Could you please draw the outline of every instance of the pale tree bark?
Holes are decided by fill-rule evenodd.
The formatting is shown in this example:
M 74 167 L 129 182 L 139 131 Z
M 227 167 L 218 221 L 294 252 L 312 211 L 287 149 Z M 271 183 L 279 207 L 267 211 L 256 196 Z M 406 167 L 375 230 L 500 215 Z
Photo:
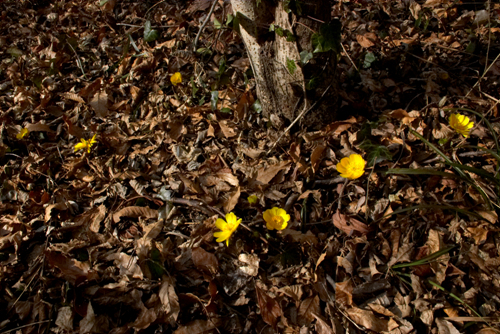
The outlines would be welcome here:
M 329 0 L 309 0 L 301 2 L 301 15 L 297 15 L 294 11 L 286 13 L 284 1 L 261 0 L 258 5 L 256 0 L 230 0 L 234 14 L 238 21 L 239 30 L 245 45 L 255 77 L 257 94 L 262 106 L 264 116 L 276 119 L 281 116 L 293 121 L 304 109 L 309 111 L 300 121 L 306 126 L 318 128 L 334 120 L 337 107 L 337 91 L 334 76 L 336 65 L 336 55 L 329 54 L 317 54 L 306 66 L 302 67 L 300 61 L 300 52 L 305 51 L 312 52 L 311 36 L 314 32 L 318 32 L 322 23 L 331 21 L 331 6 Z M 286 32 L 283 37 L 273 33 L 269 33 L 269 27 L 273 24 Z M 307 90 L 306 86 L 311 78 L 315 78 L 319 84 L 313 89 Z M 321 97 L 321 103 L 313 103 Z

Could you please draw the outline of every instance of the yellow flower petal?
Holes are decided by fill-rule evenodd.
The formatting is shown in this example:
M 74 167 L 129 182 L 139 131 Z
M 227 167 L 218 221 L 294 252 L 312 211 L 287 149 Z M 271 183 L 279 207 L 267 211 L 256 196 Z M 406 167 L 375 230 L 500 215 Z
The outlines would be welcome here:
M 222 231 L 213 232 L 213 236 L 216 238 L 216 242 L 221 242 L 226 241 L 227 247 L 229 243 L 229 239 L 234 231 L 235 231 L 241 222 L 234 213 L 231 212 L 226 214 L 226 222 L 223 218 L 216 219 L 215 226 Z
M 469 137 L 471 127 L 472 128 L 474 124 L 475 123 L 470 121 L 469 117 L 459 114 L 452 114 L 449 118 L 449 123 L 451 128 L 452 128 L 457 132 L 466 138 Z
M 350 156 L 342 159 L 337 165 L 337 170 L 342 177 L 353 180 L 358 178 L 363 175 L 366 163 L 362 157 L 358 154 L 351 154 Z
M 277 207 L 273 207 L 272 209 L 269 209 L 264 212 L 263 217 L 266 223 L 266 227 L 270 230 L 276 229 L 277 230 L 282 230 L 286 228 L 290 219 L 290 217 L 285 210 Z
M 215 223 L 215 225 L 218 229 L 223 230 L 225 230 L 225 228 L 227 224 L 223 219 L 219 218 L 218 218 Z
M 22 128 L 18 134 L 16 136 L 17 139 L 20 140 L 24 138 L 25 136 L 29 134 L 29 130 L 26 128 Z
M 173 74 L 170 79 L 172 84 L 175 86 L 180 83 L 182 83 L 182 77 L 181 73 L 177 72 Z
M 253 205 L 258 203 L 258 197 L 256 195 L 252 195 L 248 197 L 247 200 L 250 205 Z

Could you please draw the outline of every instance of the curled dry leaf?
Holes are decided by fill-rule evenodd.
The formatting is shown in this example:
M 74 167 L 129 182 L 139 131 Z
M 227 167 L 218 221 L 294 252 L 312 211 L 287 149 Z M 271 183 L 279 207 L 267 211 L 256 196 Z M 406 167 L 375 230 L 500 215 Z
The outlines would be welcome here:
M 354 307 L 347 310 L 347 312 L 352 321 L 359 325 L 376 332 L 384 332 L 391 331 L 399 326 L 395 320 L 391 319 L 387 320 L 376 317 L 373 312 L 365 310 L 355 307 Z
M 108 96 L 106 92 L 102 91 L 98 93 L 94 95 L 94 96 L 89 103 L 91 107 L 95 110 L 97 116 L 100 117 L 106 117 L 108 114 Z
M 173 334 L 203 334 L 216 328 L 220 325 L 221 320 L 217 318 L 212 318 L 209 320 L 195 320 L 191 322 L 184 326 L 180 326 Z
M 27 124 L 26 127 L 30 132 L 38 132 L 36 131 L 43 132 L 56 132 L 50 128 L 47 124 L 39 123 L 33 124 L 29 123 L 31 124 Z
M 180 311 L 180 307 L 177 295 L 173 286 L 167 278 L 161 285 L 159 293 L 159 297 L 161 301 L 164 308 L 163 309 L 167 316 L 171 317 L 174 322 L 177 321 L 178 316 Z
M 115 223 L 120 221 L 121 217 L 129 217 L 136 218 L 141 217 L 150 219 L 154 219 L 158 218 L 158 211 L 149 208 L 136 206 L 132 206 L 121 209 L 120 211 L 119 211 L 113 214 L 113 219 Z
M 266 294 L 262 289 L 255 285 L 255 287 L 258 303 L 261 313 L 261 315 L 264 321 L 275 329 L 278 321 L 278 317 L 282 316 L 283 314 L 282 310 L 280 306 L 277 301 Z
M 314 314 L 319 314 L 320 312 L 319 298 L 316 294 L 316 296 L 307 298 L 301 302 L 298 312 L 299 318 L 299 324 L 304 325 L 310 324 L 315 318 Z
M 257 178 L 256 179 L 263 184 L 268 184 L 280 171 L 285 169 L 289 166 L 290 162 L 288 161 L 283 161 L 279 163 L 278 164 L 265 167 L 262 168 L 258 170 Z
M 73 284 L 79 279 L 88 277 L 90 267 L 88 263 L 81 262 L 60 253 L 49 250 L 45 251 L 45 256 L 48 262 L 49 266 L 56 269 L 56 271 L 59 271 L 58 276 L 59 276 Z
M 334 332 L 332 328 L 319 316 L 313 313 L 312 315 L 316 320 L 315 328 L 317 333 L 320 334 L 334 334 Z
M 196 247 L 192 249 L 192 259 L 195 266 L 200 270 L 209 274 L 213 274 L 217 273 L 219 268 L 217 259 L 215 255 L 206 251 L 200 247 Z
M 257 276 L 258 274 L 259 264 L 260 260 L 257 254 L 247 254 L 243 253 L 239 255 L 238 260 L 246 265 L 240 266 L 239 269 L 246 274 L 250 276 Z
M 351 280 L 349 278 L 349 280 L 342 282 L 337 282 L 335 285 L 335 291 L 336 301 L 345 306 L 351 306 L 353 303 L 352 293 L 353 291 L 353 285 Z
M 80 321 L 79 325 L 80 329 L 80 333 L 92 333 L 93 328 L 96 323 L 96 319 L 94 311 L 92 307 L 91 302 L 89 302 L 87 306 L 87 311 L 85 317 L 81 320 Z
M 358 232 L 362 234 L 362 235 L 367 234 L 370 230 L 368 226 L 360 221 L 351 217 L 344 215 L 337 211 L 333 216 L 333 224 L 338 228 L 343 231 L 350 236 L 354 232 Z

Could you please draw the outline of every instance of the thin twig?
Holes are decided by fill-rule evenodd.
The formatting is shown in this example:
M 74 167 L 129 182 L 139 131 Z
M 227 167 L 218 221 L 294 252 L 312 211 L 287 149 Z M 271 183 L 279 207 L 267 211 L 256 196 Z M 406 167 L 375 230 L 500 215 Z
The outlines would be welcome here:
M 85 81 L 89 80 L 87 78 L 84 70 L 79 56 L 76 51 L 73 47 L 68 41 L 67 43 L 73 51 L 75 54 L 77 58 L 77 63 L 83 75 Z
M 45 320 L 37 322 L 36 322 L 20 326 L 13 329 L 2 332 L 0 334 L 6 334 L 11 332 L 16 331 L 20 329 L 35 325 L 46 323 L 52 321 L 50 320 Z
M 478 80 L 475 84 L 469 91 L 466 95 L 465 97 L 468 97 L 469 95 L 475 88 L 489 71 L 491 68 L 496 62 L 499 59 L 500 55 L 499 53 L 497 56 L 487 69 L 485 70 L 483 74 Z
M 270 154 L 277 144 L 283 137 L 284 135 L 288 133 L 293 126 L 308 112 L 314 108 L 315 108 L 318 103 L 324 96 L 330 88 L 332 85 L 332 83 L 328 85 L 328 86 L 317 101 L 309 108 L 305 108 L 307 104 L 304 105 L 304 109 L 287 128 L 281 134 L 278 138 L 273 144 L 266 154 Z
M 345 188 L 349 180 L 349 179 L 346 178 L 341 188 L 339 196 L 338 207 L 338 211 L 340 211 L 341 207 L 341 199 Z
M 117 23 L 116 25 L 122 26 L 126 26 L 138 28 L 142 28 L 145 26 L 141 25 L 137 25 L 122 23 Z M 152 29 L 161 28 L 169 28 L 178 26 L 176 25 L 166 25 L 164 26 L 151 26 Z
M 197 48 L 198 41 L 203 30 L 210 19 L 211 16 L 213 12 L 218 1 L 219 0 L 213 0 L 213 3 L 207 16 L 205 20 L 201 26 L 197 35 L 194 41 L 193 46 L 193 52 L 196 52 Z
M 358 68 L 346 50 L 342 42 L 341 45 L 342 49 L 347 56 L 350 61 L 358 73 L 359 72 L 360 72 Z

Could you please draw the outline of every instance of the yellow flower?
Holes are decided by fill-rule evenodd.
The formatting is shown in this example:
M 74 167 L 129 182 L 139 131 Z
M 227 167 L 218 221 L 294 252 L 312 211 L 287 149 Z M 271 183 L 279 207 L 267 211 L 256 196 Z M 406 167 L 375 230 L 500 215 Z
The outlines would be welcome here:
M 26 128 L 22 128 L 18 134 L 16 136 L 17 139 L 20 140 L 24 138 L 25 136 L 29 134 L 29 130 Z
M 471 122 L 469 118 L 467 116 L 459 114 L 452 114 L 449 118 L 449 123 L 452 128 L 457 132 L 462 135 L 466 138 L 469 137 L 470 130 L 473 126 L 475 122 Z
M 75 145 L 74 150 L 75 152 L 81 149 L 86 149 L 89 154 L 91 150 L 91 148 L 97 141 L 95 140 L 96 134 L 94 134 L 94 135 L 90 140 L 86 140 L 82 138 L 81 137 L 81 142 Z
M 269 209 L 264 212 L 263 217 L 266 223 L 266 227 L 270 230 L 276 229 L 277 230 L 282 230 L 286 228 L 290 219 L 290 215 L 283 209 L 276 207 L 271 208 L 273 209 Z
M 337 169 L 340 173 L 340 176 L 348 179 L 353 180 L 358 178 L 364 174 L 364 170 L 366 163 L 363 159 L 360 154 L 352 154 L 348 157 L 344 158 L 336 165 Z
M 214 232 L 213 236 L 216 238 L 216 242 L 221 242 L 226 241 L 226 245 L 229 246 L 229 239 L 234 231 L 235 231 L 241 222 L 242 219 L 238 219 L 234 213 L 231 212 L 226 214 L 226 221 L 220 218 L 215 222 L 216 227 L 222 231 Z
M 250 205 L 254 205 L 258 203 L 258 197 L 256 195 L 252 195 L 248 197 L 247 200 Z
M 173 74 L 170 79 L 171 83 L 175 86 L 180 83 L 182 82 L 182 77 L 181 73 L 177 72 Z

